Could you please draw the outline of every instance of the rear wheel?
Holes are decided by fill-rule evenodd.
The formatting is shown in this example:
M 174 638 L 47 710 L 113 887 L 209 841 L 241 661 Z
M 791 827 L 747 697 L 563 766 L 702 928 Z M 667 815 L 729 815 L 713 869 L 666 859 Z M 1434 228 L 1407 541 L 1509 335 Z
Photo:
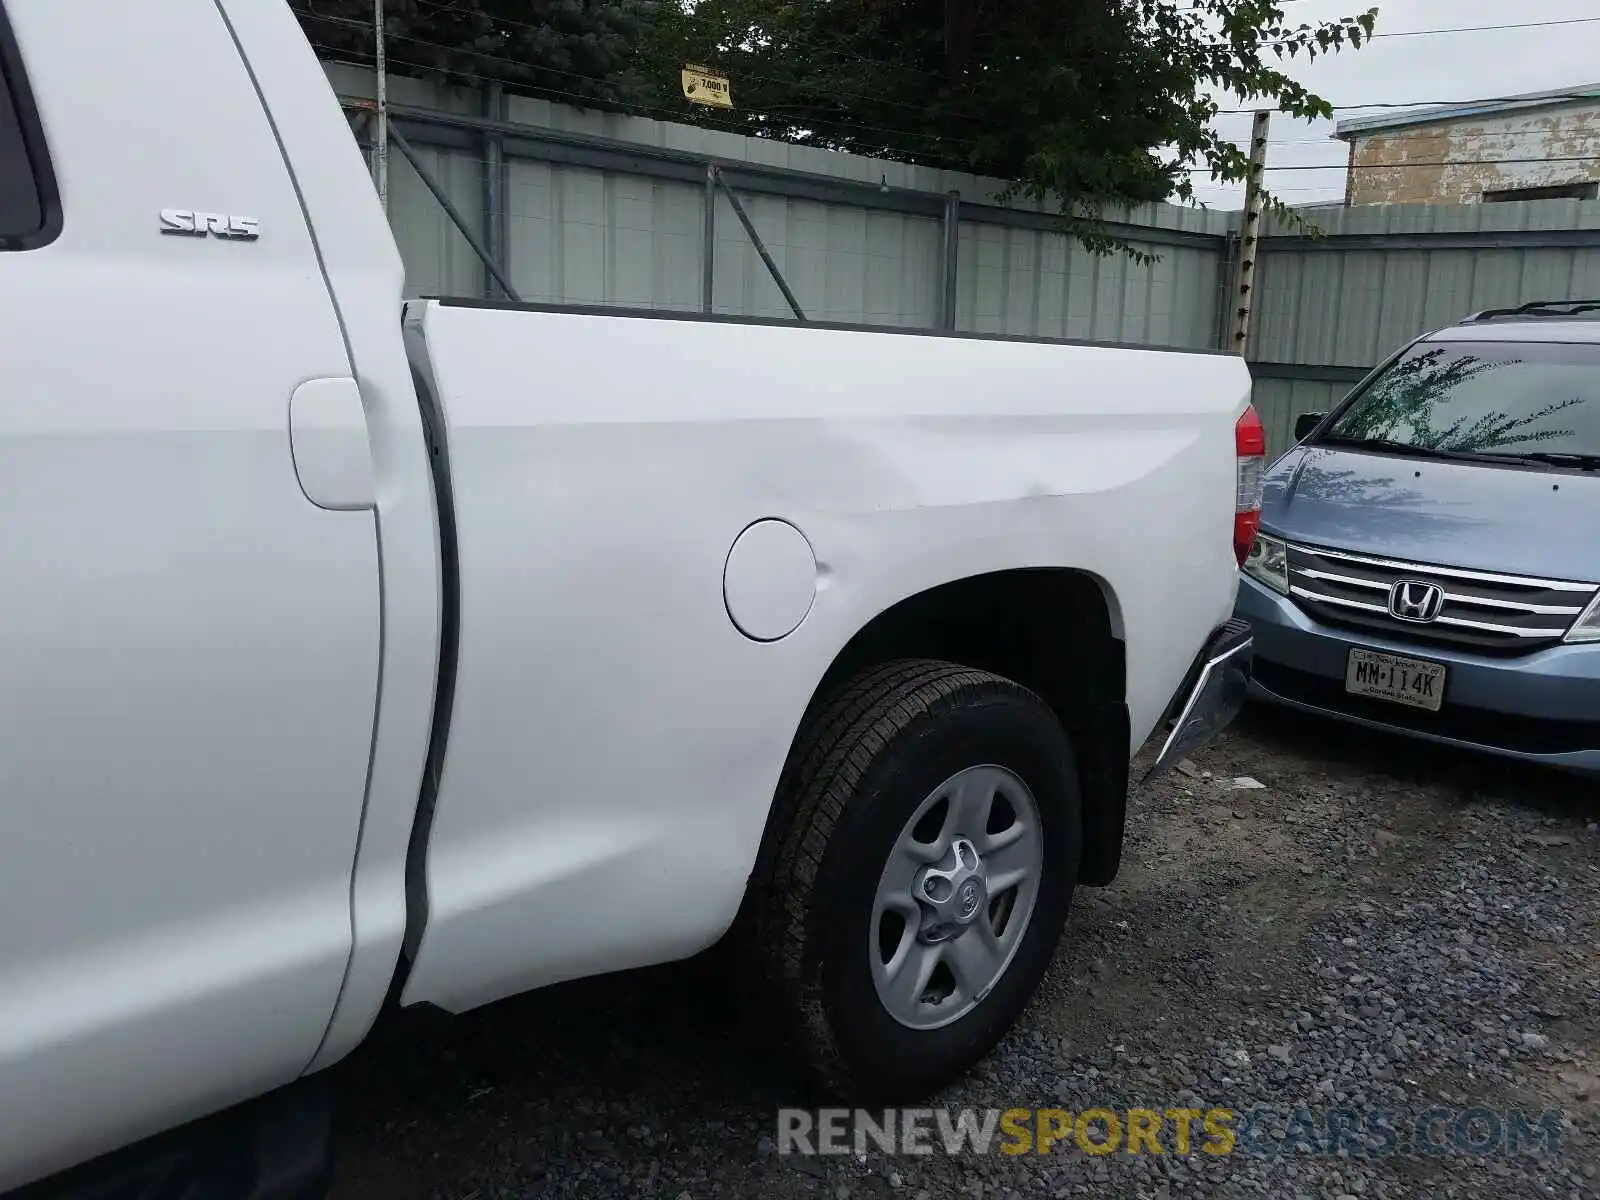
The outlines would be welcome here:
M 836 1096 L 889 1101 L 919 1095 L 967 1068 L 989 1051 L 1021 1014 L 1048 966 L 1069 906 L 1080 855 L 1079 791 L 1071 744 L 1051 710 L 1033 693 L 1002 677 L 938 661 L 888 663 L 849 682 L 807 722 L 777 796 L 780 828 L 754 880 L 754 953 L 787 1018 L 792 1039 L 814 1077 Z

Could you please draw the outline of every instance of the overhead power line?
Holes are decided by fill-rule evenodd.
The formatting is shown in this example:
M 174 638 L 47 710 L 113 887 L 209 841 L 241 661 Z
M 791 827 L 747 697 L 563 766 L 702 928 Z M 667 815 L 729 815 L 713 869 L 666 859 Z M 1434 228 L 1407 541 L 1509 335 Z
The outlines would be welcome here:
M 1382 31 L 1370 35 L 1369 39 L 1434 36 L 1565 26 L 1600 22 L 1600 16 L 1589 16 L 1483 25 L 1429 28 L 1414 30 Z
M 1372 102 L 1360 104 L 1336 104 L 1328 106 L 1335 112 L 1350 112 L 1375 109 L 1384 110 L 1435 107 L 1468 107 L 1482 105 L 1524 103 L 1531 101 L 1528 95 L 1510 95 L 1447 100 L 1424 100 L 1389 102 Z M 1537 102 L 1576 100 L 1600 101 L 1600 90 L 1591 89 L 1583 91 L 1540 93 Z M 1255 112 L 1260 105 L 1248 107 L 1218 109 L 1218 114 L 1249 114 Z
M 1490 24 L 1376 32 L 1364 38 L 1364 43 L 1375 39 L 1401 37 L 1410 38 L 1600 23 L 1600 15 L 1591 16 Z M 1515 97 L 1492 97 L 1479 101 L 1439 101 L 1393 102 L 1358 105 L 1332 105 L 1333 111 L 1352 111 L 1361 109 L 1419 107 L 1434 104 L 1463 104 L 1500 102 Z M 890 69 L 899 69 L 904 65 L 839 51 L 833 48 L 802 47 L 802 52 L 823 54 L 837 60 Z M 831 94 L 844 99 L 854 99 L 924 112 L 924 105 L 899 101 L 877 94 L 855 93 L 831 89 Z M 412 36 L 390 35 L 434 48 L 453 52 L 477 54 L 488 59 L 525 67 L 529 64 L 479 51 L 467 51 Z M 461 7 L 458 0 L 426 0 L 435 12 L 470 17 L 480 15 Z M 316 13 L 313 6 L 310 12 L 319 19 L 370 30 L 370 24 L 356 19 Z M 495 24 L 530 30 L 543 29 L 537 23 L 513 18 L 495 17 Z M 739 69 L 734 76 L 783 85 L 793 81 Z M 945 114 L 962 119 L 978 121 L 987 119 L 971 113 L 948 109 Z M 555 68 L 538 68 L 548 73 L 585 79 L 594 77 Z M 1248 114 L 1256 111 L 1256 107 L 1219 109 L 1219 114 Z M 1580 92 L 1571 96 L 1561 95 L 1551 99 L 1590 98 Z M 1266 48 L 1283 43 L 1262 43 Z M 427 64 L 411 64 L 431 69 Z M 1296 0 L 1279 0 L 1286 4 Z
M 1394 164 L 1351 164 L 1345 163 L 1268 165 L 1263 169 L 1276 172 L 1303 171 L 1394 170 L 1412 167 L 1423 168 L 1477 165 L 1523 165 L 1557 163 L 1589 163 L 1597 161 L 1596 155 L 1576 155 L 1424 160 Z M 895 138 L 924 137 L 951 145 L 973 144 L 965 139 L 944 138 L 914 131 L 872 126 L 856 126 L 871 132 L 884 134 Z M 674 111 L 651 106 L 629 105 L 631 110 L 660 113 L 672 119 L 680 116 Z M 547 93 L 592 102 L 593 97 L 547 88 L 540 89 Z M 751 131 L 748 126 L 712 126 L 737 135 L 749 136 Z M 390 62 L 428 69 L 429 65 L 390 55 Z M 1185 168 L 1190 174 L 1210 174 L 1207 167 Z M 328 53 L 337 53 L 336 48 L 313 42 L 315 48 Z M 458 72 L 479 80 L 485 77 Z
M 1559 163 L 1592 163 L 1600 162 L 1596 155 L 1575 155 L 1501 158 L 1470 158 L 1411 161 L 1392 163 L 1379 163 L 1333 164 L 1325 166 L 1308 164 L 1268 165 L 1265 169 L 1271 171 L 1339 170 L 1378 170 L 1393 171 L 1417 168 L 1493 165 L 1525 165 Z
M 973 140 L 922 131 L 867 125 L 831 119 L 828 127 L 857 130 L 861 133 L 881 135 L 884 141 L 902 142 L 919 139 L 928 146 L 967 147 L 978 144 Z M 620 116 L 650 115 L 669 122 L 683 122 L 686 115 L 676 110 L 657 105 L 617 101 Z M 740 136 L 757 136 L 759 125 L 722 123 L 702 116 L 699 120 L 699 126 Z M 594 105 L 599 97 L 538 84 L 541 95 L 561 97 L 585 105 Z M 389 64 L 431 71 L 438 70 L 435 65 L 401 57 L 391 52 L 387 56 Z M 478 73 L 456 69 L 450 72 L 456 76 L 480 82 L 490 82 L 488 77 Z M 338 48 L 312 41 L 313 48 L 335 57 L 342 53 Z M 766 115 L 782 116 L 779 107 L 769 107 L 752 114 L 758 121 Z M 424 40 L 390 34 L 387 41 L 421 42 Z M 473 53 L 495 61 L 515 62 L 479 52 Z
M 1384 163 L 1356 163 L 1298 164 L 1268 165 L 1263 169 L 1276 172 L 1305 171 L 1339 172 L 1373 170 L 1393 172 L 1416 168 L 1439 168 L 1465 166 L 1534 165 L 1568 163 L 1587 164 L 1600 164 L 1600 155 L 1573 155 L 1569 156 L 1540 156 L 1485 158 L 1452 158 Z M 1190 174 L 1208 174 L 1210 169 L 1204 165 L 1185 168 Z
M 401 41 L 462 56 L 473 56 L 549 75 L 598 83 L 595 75 L 539 64 L 534 64 L 480 50 L 461 48 L 417 36 L 390 33 L 387 41 Z M 924 104 L 896 100 L 886 96 L 829 88 L 827 94 L 838 99 L 855 100 L 921 113 L 928 111 Z M 311 9 L 312 15 L 318 20 L 368 32 L 372 29 L 371 22 L 332 14 L 320 14 Z M 732 73 L 735 80 L 751 80 L 785 86 L 791 85 L 796 81 L 740 69 Z M 945 107 L 941 112 L 947 116 L 978 122 L 988 120 L 975 114 Z M 543 28 L 532 23 L 496 17 L 498 23 L 529 30 Z M 468 11 L 434 0 L 435 11 L 463 15 L 471 15 Z M 455 69 L 456 75 L 481 81 L 487 80 L 486 76 Z M 573 92 L 558 92 L 539 84 L 542 91 L 592 100 Z M 412 62 L 408 65 L 431 71 L 439 70 L 434 64 Z M 676 120 L 683 120 L 686 114 L 671 109 Z M 884 65 L 862 59 L 869 65 Z M 909 136 L 930 136 L 923 133 Z M 866 130 L 876 127 L 860 126 Z
M 1547 142 L 1550 136 L 1546 130 L 1529 129 L 1525 130 L 1510 130 L 1500 133 L 1484 135 L 1475 139 L 1481 143 L 1490 143 L 1510 148 L 1532 138 Z M 1271 148 L 1303 146 L 1337 147 L 1341 157 L 1348 153 L 1347 148 L 1331 136 L 1320 137 L 1272 139 Z M 1234 144 L 1243 146 L 1242 139 L 1234 138 Z
M 978 144 L 975 140 L 922 131 L 834 119 L 825 122 L 831 128 L 856 131 L 852 136 L 873 135 L 887 142 L 919 141 L 930 147 L 969 147 Z M 468 55 L 541 74 L 599 82 L 594 76 L 537 65 L 483 51 L 463 49 L 412 35 L 391 34 L 388 40 L 409 43 L 450 54 Z M 721 123 L 701 113 L 697 118 L 702 127 L 744 136 L 760 135 L 762 117 L 783 117 L 805 119 L 790 106 L 768 106 L 752 114 L 757 123 Z M 1599 16 L 1506 24 L 1397 32 L 1389 36 L 1408 36 L 1600 22 Z M 1417 167 L 1593 161 L 1589 156 L 1446 160 L 1403 164 Z M 1359 105 L 1333 105 L 1335 111 L 1424 107 L 1430 104 L 1462 106 L 1516 101 L 1520 97 L 1489 97 L 1463 101 L 1381 102 Z M 616 105 L 628 113 L 648 114 L 672 121 L 682 121 L 686 114 L 674 108 L 619 100 Z M 591 105 L 601 98 L 593 94 L 539 85 L 539 92 Z M 1269 171 L 1349 170 L 1349 163 L 1268 165 Z M 311 9 L 314 18 L 369 31 L 370 22 L 317 12 Z M 437 64 L 389 55 L 391 62 L 429 72 L 439 70 Z M 474 15 L 445 0 L 429 0 L 437 11 Z M 1591 92 L 1553 93 L 1541 99 L 1593 99 Z M 456 68 L 451 74 L 480 82 L 489 82 L 488 76 Z M 338 56 L 343 51 L 321 43 L 313 43 L 319 51 Z M 1385 164 L 1356 164 L 1353 169 L 1397 169 Z M 1304 139 L 1274 144 L 1324 144 L 1325 139 Z M 1221 109 L 1218 113 L 1249 114 L 1256 108 Z M 1209 167 L 1185 168 L 1192 174 L 1209 174 Z M 881 97 L 861 97 L 876 103 L 896 103 Z M 513 25 L 536 28 L 531 22 L 505 21 Z M 920 106 L 904 104 L 908 108 L 920 111 Z M 968 114 L 948 113 L 959 118 Z

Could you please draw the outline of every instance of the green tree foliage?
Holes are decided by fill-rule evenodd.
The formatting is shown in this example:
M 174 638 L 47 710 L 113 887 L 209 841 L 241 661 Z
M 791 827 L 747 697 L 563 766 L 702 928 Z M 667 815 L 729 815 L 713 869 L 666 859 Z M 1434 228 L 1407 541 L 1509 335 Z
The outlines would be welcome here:
M 653 103 L 663 85 L 642 69 L 642 53 L 661 8 L 657 0 L 385 0 L 386 52 L 394 72 L 438 74 L 463 84 L 493 79 L 521 91 L 576 105 L 629 108 Z M 372 61 L 374 44 L 372 0 L 290 0 L 304 30 L 322 54 L 334 53 L 358 61 Z
M 1010 179 L 1012 192 L 1057 207 L 1081 242 L 1097 251 L 1128 248 L 1104 232 L 1103 212 L 1144 202 L 1193 199 L 1189 163 L 1226 182 L 1242 182 L 1250 171 L 1247 151 L 1219 136 L 1212 127 L 1219 108 L 1207 88 L 1302 118 L 1330 116 L 1329 105 L 1285 73 L 1291 62 L 1361 45 L 1372 32 L 1377 9 L 1328 22 L 1298 23 L 1284 13 L 1287 0 L 387 0 L 390 53 L 398 71 L 423 69 L 463 78 L 493 78 L 554 100 L 630 110 L 749 134 Z M 371 55 L 371 0 L 291 0 L 314 41 L 351 55 Z M 736 108 L 731 111 L 692 107 L 681 96 L 678 71 L 689 62 L 729 74 Z M 1283 218 L 1296 217 L 1269 194 L 1267 203 Z
M 1314 25 L 1292 21 L 1280 0 L 697 0 L 689 12 L 672 0 L 652 34 L 652 56 L 714 65 L 731 76 L 737 121 L 746 132 L 1014 180 L 1013 193 L 1058 205 L 1085 244 L 1098 251 L 1119 247 L 1100 230 L 1099 217 L 1106 209 L 1193 196 L 1189 162 L 1227 183 L 1246 180 L 1249 153 L 1212 129 L 1219 106 L 1204 93 L 1209 86 L 1299 118 L 1329 117 L 1330 106 L 1286 74 L 1285 66 L 1363 43 L 1372 33 L 1377 10 Z M 720 113 L 696 117 L 680 97 L 672 100 L 690 120 L 726 121 Z M 1283 218 L 1295 216 L 1269 194 L 1267 203 Z

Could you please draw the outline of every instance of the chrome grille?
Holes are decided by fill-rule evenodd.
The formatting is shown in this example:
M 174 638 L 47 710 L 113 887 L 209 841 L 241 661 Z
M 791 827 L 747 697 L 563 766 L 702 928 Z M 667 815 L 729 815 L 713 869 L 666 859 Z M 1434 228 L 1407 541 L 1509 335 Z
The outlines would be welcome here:
M 1415 640 L 1438 642 L 1504 654 L 1525 653 L 1561 639 L 1597 591 L 1597 584 L 1528 577 L 1417 563 L 1290 544 L 1288 554 L 1290 594 L 1301 607 L 1320 620 L 1333 624 L 1366 628 Z M 1391 613 L 1391 588 L 1402 581 L 1437 585 L 1444 593 L 1436 615 L 1427 621 L 1404 620 Z

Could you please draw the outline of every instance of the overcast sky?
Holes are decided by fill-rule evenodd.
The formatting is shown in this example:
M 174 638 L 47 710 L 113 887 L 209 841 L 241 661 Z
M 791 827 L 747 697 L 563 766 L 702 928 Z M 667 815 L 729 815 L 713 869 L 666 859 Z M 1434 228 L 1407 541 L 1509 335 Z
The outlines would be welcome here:
M 1286 60 L 1286 71 L 1335 106 L 1422 101 L 1448 102 L 1600 83 L 1600 3 L 1588 0 L 1378 0 L 1377 38 L 1357 51 L 1346 50 L 1307 65 L 1303 60 Z M 1332 139 L 1333 122 L 1302 123 L 1274 113 L 1270 130 L 1268 180 L 1287 204 L 1343 201 L 1347 145 Z M 1364 11 L 1374 0 L 1283 0 L 1286 17 L 1310 23 Z M 1217 186 L 1203 173 L 1196 176 L 1196 195 L 1211 207 L 1240 208 L 1243 187 Z M 1489 31 L 1397 36 L 1412 31 L 1567 20 L 1590 17 L 1587 22 Z M 1242 144 L 1249 136 L 1249 115 L 1223 115 L 1216 128 Z M 1219 99 L 1223 108 L 1239 107 L 1237 100 Z M 1341 110 L 1337 117 L 1371 115 Z

